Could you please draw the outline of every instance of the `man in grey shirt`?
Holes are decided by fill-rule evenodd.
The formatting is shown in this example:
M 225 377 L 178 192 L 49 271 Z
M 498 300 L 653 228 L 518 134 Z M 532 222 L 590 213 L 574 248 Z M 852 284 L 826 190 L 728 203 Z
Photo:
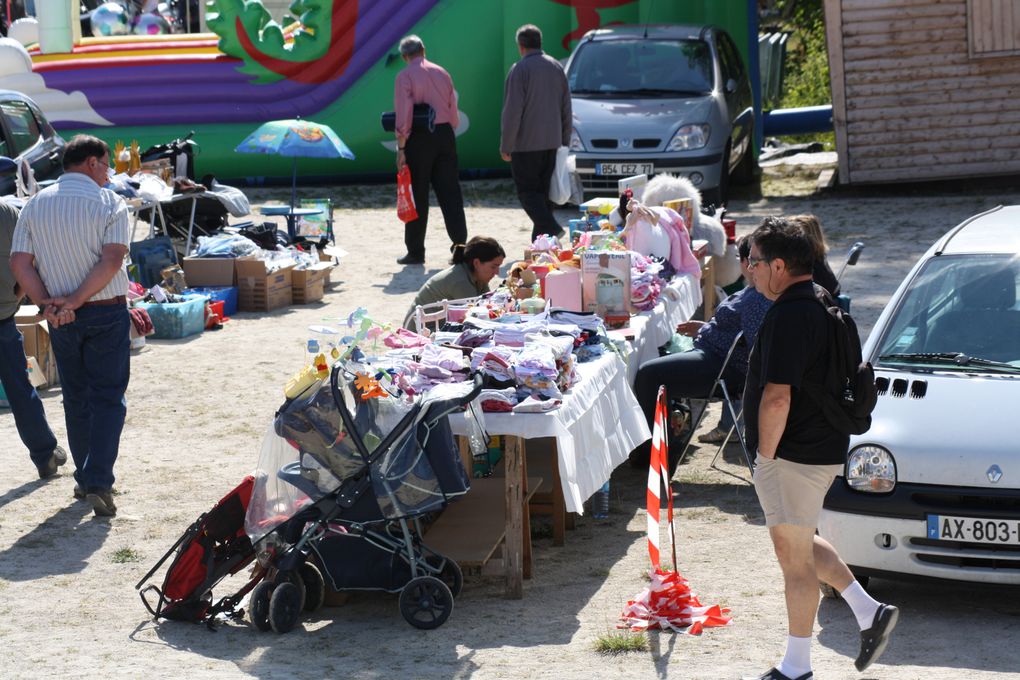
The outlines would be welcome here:
M 500 152 L 504 162 L 509 160 L 520 203 L 533 222 L 532 241 L 542 233 L 559 237 L 564 229 L 557 223 L 550 207 L 548 195 L 558 147 L 569 146 L 572 129 L 572 113 L 569 86 L 561 64 L 542 51 L 542 34 L 538 27 L 528 23 L 517 30 L 516 39 L 521 59 L 511 67 L 505 82 L 504 103 L 502 111 Z
M 29 450 L 32 462 L 36 465 L 40 478 L 45 479 L 54 475 L 59 467 L 68 461 L 66 452 L 60 447 L 47 421 L 42 402 L 29 379 L 27 371 L 27 358 L 24 352 L 22 333 L 17 329 L 15 316 L 23 296 L 9 265 L 9 259 L 13 234 L 18 217 L 18 211 L 6 202 L 0 200 L 0 379 L 21 440 Z M 46 357 L 36 357 L 41 363 Z

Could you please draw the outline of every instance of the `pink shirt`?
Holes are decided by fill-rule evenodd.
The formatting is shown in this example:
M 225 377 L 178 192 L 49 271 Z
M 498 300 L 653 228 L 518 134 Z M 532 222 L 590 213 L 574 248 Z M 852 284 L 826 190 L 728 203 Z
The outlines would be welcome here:
M 417 103 L 429 103 L 435 111 L 435 124 L 449 123 L 455 129 L 459 123 L 459 116 L 457 108 L 457 95 L 451 78 L 445 69 L 427 60 L 423 56 L 410 61 L 396 77 L 394 96 L 394 108 L 396 116 L 395 132 L 399 140 L 409 136 L 411 131 L 413 105 Z

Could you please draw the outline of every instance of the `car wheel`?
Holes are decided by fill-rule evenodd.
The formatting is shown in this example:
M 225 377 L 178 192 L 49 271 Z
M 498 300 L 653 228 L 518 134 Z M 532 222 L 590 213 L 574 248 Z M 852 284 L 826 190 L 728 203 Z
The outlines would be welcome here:
M 702 192 L 702 206 L 713 205 L 717 208 L 724 206 L 728 197 L 729 172 L 730 147 L 728 143 L 722 158 L 719 183 L 716 188 L 707 190 Z

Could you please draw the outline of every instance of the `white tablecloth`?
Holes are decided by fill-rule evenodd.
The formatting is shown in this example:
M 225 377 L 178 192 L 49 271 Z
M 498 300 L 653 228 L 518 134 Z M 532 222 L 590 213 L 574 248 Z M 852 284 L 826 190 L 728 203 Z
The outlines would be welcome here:
M 567 511 L 583 513 L 583 502 L 608 481 L 613 470 L 624 461 L 636 446 L 650 437 L 649 429 L 627 379 L 626 366 L 615 354 L 608 353 L 595 361 L 578 364 L 579 382 L 565 394 L 562 405 L 556 410 L 541 414 L 485 413 L 485 427 L 490 434 L 513 435 L 524 438 L 555 437 L 557 441 L 559 471 Z M 466 431 L 463 418 L 450 418 L 455 434 L 462 434 Z
M 690 320 L 702 300 L 700 281 L 690 275 L 676 277 L 663 289 L 658 302 L 655 307 L 632 317 L 629 325 L 633 332 L 632 351 L 627 358 L 627 371 L 628 383 L 633 384 L 638 368 L 646 362 L 659 357 L 658 348 L 668 343 L 672 337 L 678 324 Z

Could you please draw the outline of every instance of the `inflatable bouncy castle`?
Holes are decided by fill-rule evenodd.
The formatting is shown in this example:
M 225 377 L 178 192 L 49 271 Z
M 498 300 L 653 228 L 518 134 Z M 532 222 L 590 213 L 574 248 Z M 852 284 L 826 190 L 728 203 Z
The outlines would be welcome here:
M 210 0 L 201 18 L 209 33 L 116 34 L 123 30 L 116 24 L 107 36 L 78 37 L 77 13 L 70 6 L 78 0 L 39 0 L 39 41 L 22 49 L 8 38 L 0 50 L 0 88 L 20 91 L 34 98 L 65 139 L 79 131 L 97 135 L 108 142 L 137 140 L 143 148 L 194 132 L 199 151 L 195 159 L 196 172 L 252 184 L 290 180 L 291 160 L 270 155 L 240 156 L 233 148 L 264 121 L 299 117 L 330 125 L 355 153 L 357 161 L 310 159 L 301 162 L 302 179 L 309 182 L 389 176 L 394 172 L 393 137 L 381 129 L 380 114 L 391 109 L 395 76 L 404 65 L 396 50 L 401 37 L 414 32 L 424 40 L 428 58 L 449 70 L 458 91 L 461 122 L 458 129 L 460 166 L 464 170 L 507 169 L 497 154 L 504 74 L 518 58 L 513 34 L 521 24 L 536 23 L 543 31 L 546 52 L 563 59 L 587 30 L 615 23 L 713 23 L 725 25 L 740 45 L 748 46 L 756 3 L 751 0 L 707 0 L 685 3 L 646 0 L 294 0 L 288 9 L 293 16 L 274 16 L 259 0 Z M 139 32 L 166 30 L 152 18 L 152 27 Z

